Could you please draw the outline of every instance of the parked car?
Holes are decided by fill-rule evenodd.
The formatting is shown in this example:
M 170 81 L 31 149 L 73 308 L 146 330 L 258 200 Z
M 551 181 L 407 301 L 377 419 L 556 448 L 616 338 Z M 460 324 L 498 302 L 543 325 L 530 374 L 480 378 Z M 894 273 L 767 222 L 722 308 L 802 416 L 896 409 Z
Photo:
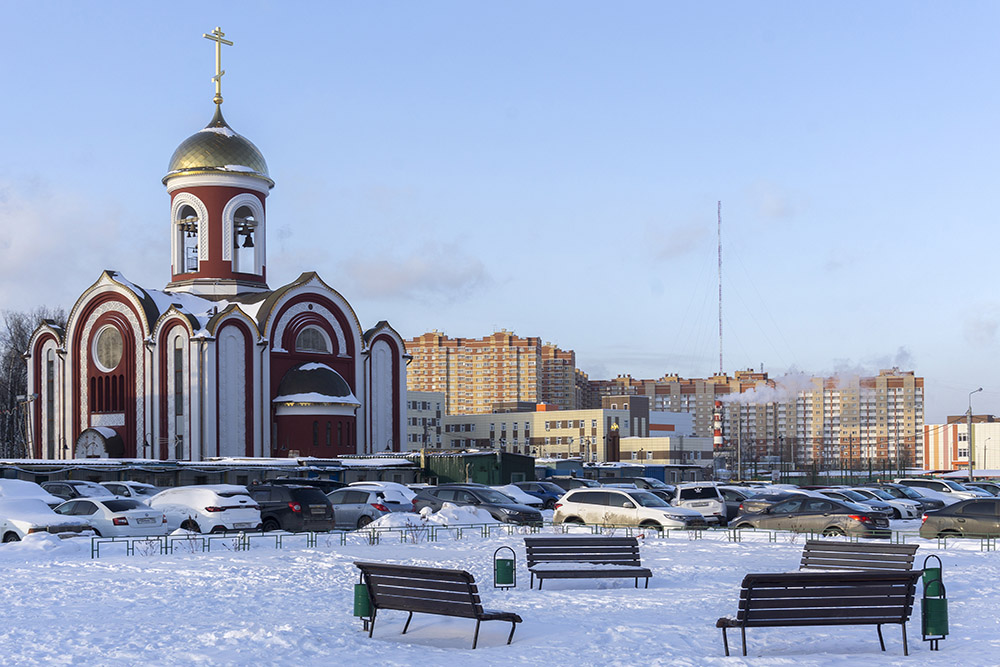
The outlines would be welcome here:
M 335 524 L 335 528 L 350 530 L 360 529 L 377 519 L 394 511 L 411 511 L 413 506 L 400 495 L 391 500 L 387 496 L 392 497 L 392 492 L 376 487 L 350 486 L 330 492 L 327 496 L 333 507 Z
M 958 483 L 951 480 L 945 480 L 927 477 L 929 478 L 901 478 L 894 480 L 896 483 L 903 484 L 907 486 L 925 488 L 944 494 L 950 494 L 957 499 L 971 499 L 989 496 L 987 492 L 977 489 L 969 489 Z
M 107 498 L 79 498 L 64 502 L 54 510 L 57 514 L 73 517 L 86 522 L 94 531 L 97 536 L 109 537 L 128 536 L 146 536 L 163 535 L 167 533 L 167 521 L 164 512 L 153 508 L 142 502 L 129 498 L 105 497 Z
M 725 501 L 716 485 L 711 482 L 687 482 L 677 484 L 672 491 L 667 490 L 670 496 L 669 504 L 676 507 L 684 507 L 695 511 L 703 515 L 709 525 L 723 525 L 727 523 L 726 516 Z
M 29 481 L 14 479 L 0 479 L 0 500 L 27 499 L 37 499 L 42 501 L 52 508 L 56 507 L 63 502 L 63 499 L 51 494 L 38 484 Z
M 920 517 L 924 510 L 921 503 L 913 500 L 895 497 L 886 491 L 878 488 L 857 487 L 850 490 L 871 500 L 878 500 L 887 504 L 892 507 L 894 511 L 893 518 L 902 519 L 912 519 Z
M 674 486 L 657 479 L 651 477 L 635 476 L 627 477 L 608 477 L 598 478 L 598 483 L 602 485 L 627 484 L 631 484 L 640 489 L 655 489 L 672 490 Z
M 259 509 L 250 496 L 245 486 L 220 484 L 174 487 L 160 492 L 149 500 L 149 506 L 163 511 L 166 515 L 169 530 L 182 529 L 200 533 L 211 533 L 261 529 L 261 515 Z
M 723 498 L 725 503 L 726 519 L 727 523 L 740 513 L 740 507 L 742 503 L 753 495 L 754 490 L 749 487 L 738 486 L 718 485 L 718 489 Z
M 507 523 L 540 525 L 543 517 L 538 509 L 516 503 L 509 497 L 489 487 L 474 485 L 455 485 L 443 485 L 422 491 L 414 498 L 414 510 L 419 511 L 426 507 L 435 512 L 439 511 L 446 502 L 461 506 L 474 506 L 489 512 L 496 520 Z
M 939 509 L 947 504 L 944 499 L 935 498 L 923 494 L 915 487 L 911 487 L 904 485 L 887 482 L 868 483 L 863 488 L 872 488 L 880 490 L 888 494 L 894 498 L 911 500 L 919 504 L 922 512 L 932 509 Z M 928 490 L 923 490 L 930 494 L 935 493 Z
M 74 536 L 91 529 L 87 523 L 75 517 L 67 517 L 56 513 L 44 501 L 37 498 L 14 498 L 12 499 L 0 499 L 0 539 L 5 543 L 20 541 L 28 534 L 40 532 L 48 532 L 61 538 Z
M 707 524 L 704 516 L 692 509 L 672 506 L 656 494 L 644 489 L 608 486 L 599 489 L 581 488 L 569 491 L 556 505 L 553 522 L 557 524 L 589 524 L 646 527 L 659 530 L 665 529 L 704 528 Z
M 391 511 L 412 511 L 412 501 L 416 496 L 417 492 L 405 485 L 400 483 L 383 481 L 357 481 L 349 484 L 350 487 L 360 487 L 381 490 L 385 499 L 390 505 Z M 401 507 L 393 507 L 392 504 L 397 504 Z
M 974 481 L 972 482 L 963 482 L 963 486 L 981 489 L 994 496 L 1000 496 L 1000 484 L 995 482 L 983 481 Z
M 516 503 L 540 510 L 544 508 L 544 502 L 537 497 L 522 490 L 514 484 L 500 485 L 489 487 L 502 493 L 510 498 Z
M 78 480 L 63 480 L 59 481 L 42 482 L 41 487 L 53 495 L 66 500 L 81 497 L 113 497 L 114 495 L 109 489 L 97 483 L 88 481 Z
M 328 479 L 301 477 L 282 477 L 268 480 L 264 483 L 271 484 L 283 484 L 312 486 L 318 488 L 326 494 L 339 488 L 343 488 L 348 485 L 343 482 Z
M 850 502 L 867 507 L 874 511 L 880 512 L 889 518 L 900 518 L 899 511 L 889 504 L 877 498 L 871 498 L 857 492 L 844 488 L 825 488 L 815 492 L 825 496 L 846 502 Z
M 566 491 L 582 487 L 600 487 L 601 485 L 597 481 L 585 478 L 562 476 L 552 476 L 546 478 L 545 481 L 555 484 Z
M 523 491 L 541 500 L 543 504 L 543 509 L 554 509 L 556 503 L 566 492 L 563 488 L 558 485 L 548 481 L 532 481 L 530 482 L 516 482 L 513 484 Z
M 761 512 L 768 507 L 778 502 L 803 495 L 807 492 L 798 489 L 780 488 L 768 488 L 761 490 L 743 501 L 740 506 L 739 511 L 740 514 L 747 514 Z
M 890 537 L 889 520 L 884 514 L 859 505 L 804 492 L 766 507 L 761 511 L 737 516 L 730 524 L 738 529 L 753 528 L 822 534 L 828 536 L 846 535 L 862 537 Z
M 332 530 L 334 526 L 334 510 L 329 500 L 322 490 L 313 486 L 256 484 L 248 487 L 249 494 L 260 510 L 262 530 L 266 531 L 283 530 L 290 532 L 316 531 L 321 532 Z
M 122 497 L 133 498 L 144 502 L 164 489 L 145 483 L 130 481 L 107 481 L 99 483 L 113 494 Z
M 940 509 L 927 512 L 922 516 L 922 524 L 919 532 L 920 536 L 928 539 L 942 537 L 1000 537 L 1000 498 L 976 499 L 964 500 Z

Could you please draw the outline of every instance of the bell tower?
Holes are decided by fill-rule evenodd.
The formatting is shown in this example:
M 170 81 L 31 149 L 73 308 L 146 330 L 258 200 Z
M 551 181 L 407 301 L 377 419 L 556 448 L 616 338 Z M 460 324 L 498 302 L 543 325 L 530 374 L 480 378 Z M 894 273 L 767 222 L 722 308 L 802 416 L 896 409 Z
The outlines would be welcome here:
M 215 84 L 215 113 L 208 126 L 184 140 L 175 150 L 163 181 L 171 198 L 170 226 L 171 234 L 171 280 L 165 290 L 187 292 L 210 298 L 222 298 L 244 292 L 266 290 L 266 198 L 274 183 L 269 177 L 266 162 L 260 150 L 248 139 L 234 132 L 222 115 L 221 81 L 225 71 L 221 69 L 221 46 L 233 44 L 217 26 L 213 32 L 202 36 L 215 42 L 216 70 L 212 80 Z

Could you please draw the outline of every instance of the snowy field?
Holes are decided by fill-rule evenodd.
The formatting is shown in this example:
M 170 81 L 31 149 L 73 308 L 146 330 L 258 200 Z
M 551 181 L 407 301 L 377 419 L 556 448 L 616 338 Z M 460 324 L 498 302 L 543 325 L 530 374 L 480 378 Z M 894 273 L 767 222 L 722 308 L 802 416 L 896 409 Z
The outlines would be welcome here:
M 675 532 L 667 539 L 640 539 L 643 561 L 654 573 L 648 589 L 634 589 L 632 580 L 549 580 L 542 591 L 529 589 L 521 535 L 400 543 L 398 536 L 371 545 L 355 534 L 347 546 L 321 539 L 317 548 L 306 548 L 303 540 L 278 551 L 261 543 L 248 551 L 176 552 L 170 555 L 110 553 L 92 561 L 89 539 L 62 540 L 44 534 L 0 547 L 0 665 L 453 665 L 647 665 L 994 665 L 1000 663 L 1000 552 L 979 552 L 979 540 L 950 544 L 947 551 L 921 539 L 916 563 L 933 552 L 942 558 L 950 605 L 951 634 L 934 653 L 920 640 L 919 605 L 908 625 L 910 656 L 904 658 L 898 626 L 885 627 L 887 653 L 881 653 L 874 627 L 748 629 L 749 657 L 724 657 L 717 618 L 735 613 L 740 581 L 747 572 L 779 572 L 797 569 L 804 537 L 785 533 L 773 544 L 762 533 L 731 544 L 724 533 L 712 533 L 697 541 Z M 470 650 L 475 621 L 416 614 L 407 635 L 400 634 L 406 613 L 381 612 L 372 640 L 352 614 L 353 586 L 358 580 L 357 559 L 466 569 L 475 575 L 486 607 L 518 613 L 524 619 L 507 647 L 508 622 L 483 622 L 478 649 Z M 518 588 L 506 592 L 492 588 L 492 557 L 501 545 L 511 545 L 517 554 Z M 731 644 L 739 654 L 739 631 L 731 633 Z

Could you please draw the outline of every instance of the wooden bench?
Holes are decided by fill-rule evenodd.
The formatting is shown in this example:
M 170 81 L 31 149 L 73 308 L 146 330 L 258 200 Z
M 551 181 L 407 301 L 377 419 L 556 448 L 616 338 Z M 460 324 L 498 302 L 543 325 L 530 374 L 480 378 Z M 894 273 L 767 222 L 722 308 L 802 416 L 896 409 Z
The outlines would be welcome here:
M 737 616 L 718 619 L 716 626 L 722 629 L 725 652 L 729 656 L 727 628 L 741 628 L 743 655 L 747 656 L 746 629 L 753 627 L 779 627 L 841 625 L 876 625 L 881 648 L 885 652 L 881 626 L 887 624 L 901 624 L 904 655 L 908 655 L 905 624 L 911 613 L 917 580 L 921 577 L 922 570 L 900 572 L 880 571 L 810 572 L 747 574 L 742 583 Z
M 913 569 L 913 563 L 918 545 L 908 544 L 883 544 L 867 542 L 844 542 L 825 540 L 808 540 L 805 544 L 801 558 L 800 569 L 887 571 L 909 571 Z
M 533 536 L 524 538 L 528 568 L 531 575 L 529 587 L 533 589 L 533 581 L 537 576 L 540 590 L 544 579 L 607 578 L 634 578 L 637 589 L 639 578 L 646 578 L 646 589 L 652 574 L 649 569 L 641 566 L 638 543 L 635 537 L 580 536 L 561 536 L 547 537 Z
M 371 615 L 369 619 L 369 637 L 372 637 L 377 612 L 380 608 L 410 612 L 401 634 L 406 633 L 414 612 L 475 619 L 476 625 L 472 648 L 476 649 L 481 621 L 498 620 L 512 622 L 512 627 L 506 644 L 511 644 L 516 624 L 522 622 L 520 616 L 513 613 L 483 609 L 473 575 L 462 570 L 410 566 L 385 563 L 355 562 L 361 573 L 367 588 L 371 605 Z

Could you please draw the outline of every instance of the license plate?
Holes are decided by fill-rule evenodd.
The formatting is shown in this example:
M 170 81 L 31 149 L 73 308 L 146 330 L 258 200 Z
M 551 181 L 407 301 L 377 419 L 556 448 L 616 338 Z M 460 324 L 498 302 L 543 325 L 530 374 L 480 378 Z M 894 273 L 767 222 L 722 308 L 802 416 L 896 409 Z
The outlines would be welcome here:
M 709 503 L 707 502 L 695 502 L 697 503 L 692 503 L 691 507 L 704 507 L 709 505 Z
M 150 524 L 155 523 L 156 519 L 154 518 L 139 518 L 137 521 L 138 524 Z
M 310 510 L 311 514 L 321 515 L 325 514 L 325 507 L 321 506 L 313 506 Z
M 888 520 L 882 519 L 876 519 L 875 521 L 875 525 L 881 527 L 886 527 L 889 525 Z
M 253 524 L 249 522 L 238 522 L 233 524 L 236 529 L 243 529 L 252 527 Z

